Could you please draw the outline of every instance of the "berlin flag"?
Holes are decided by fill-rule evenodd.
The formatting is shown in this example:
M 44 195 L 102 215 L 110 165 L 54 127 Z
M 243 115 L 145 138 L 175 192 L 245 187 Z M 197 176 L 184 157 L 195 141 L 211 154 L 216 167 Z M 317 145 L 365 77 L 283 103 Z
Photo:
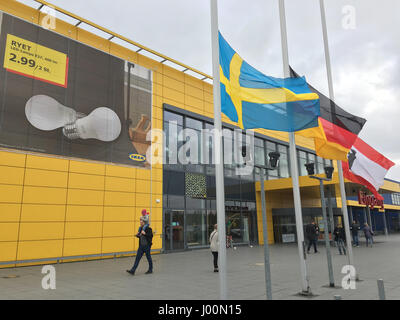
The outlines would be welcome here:
M 365 186 L 374 194 L 377 199 L 383 200 L 382 196 L 378 194 L 378 190 L 384 183 L 384 179 L 388 171 L 395 163 L 388 159 L 370 146 L 361 139 L 357 138 L 348 154 L 348 162 L 342 161 L 344 177 L 351 181 Z

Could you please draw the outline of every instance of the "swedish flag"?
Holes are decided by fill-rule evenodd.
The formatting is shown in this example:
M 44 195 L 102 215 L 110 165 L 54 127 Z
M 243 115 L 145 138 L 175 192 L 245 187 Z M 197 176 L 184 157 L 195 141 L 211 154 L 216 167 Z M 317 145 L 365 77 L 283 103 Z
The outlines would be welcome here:
M 292 132 L 318 126 L 318 118 L 320 114 L 319 96 L 311 91 L 304 77 L 283 79 L 266 76 L 246 63 L 230 46 L 219 33 L 221 97 L 221 111 L 243 129 L 261 128 L 280 131 Z

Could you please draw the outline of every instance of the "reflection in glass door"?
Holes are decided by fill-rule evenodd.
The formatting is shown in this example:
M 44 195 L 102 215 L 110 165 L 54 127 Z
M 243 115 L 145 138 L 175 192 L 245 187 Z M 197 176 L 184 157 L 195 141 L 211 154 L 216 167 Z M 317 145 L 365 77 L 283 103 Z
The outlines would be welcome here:
M 186 244 L 188 248 L 206 246 L 208 242 L 207 241 L 208 235 L 207 235 L 206 212 L 203 210 L 186 210 L 185 214 L 186 214 L 185 218 Z
M 184 248 L 184 212 L 185 211 L 182 210 L 178 211 L 172 211 L 172 220 L 171 224 L 172 236 L 172 250 L 183 250 Z
M 226 228 L 227 236 L 232 238 L 233 243 L 242 243 L 243 241 L 243 237 L 241 225 L 241 215 L 239 210 L 239 212 L 231 211 L 227 211 L 226 213 L 227 219 Z
M 164 243 L 166 251 L 179 250 L 184 250 L 184 210 L 174 210 L 172 211 L 165 211 L 165 224 Z
M 247 244 L 249 244 L 254 241 L 252 241 L 251 237 L 253 234 L 252 230 L 250 229 L 253 225 L 252 220 L 252 216 L 250 212 L 248 211 L 243 211 L 242 213 L 242 217 L 243 237 L 243 242 Z
M 172 247 L 171 239 L 172 241 L 171 234 L 171 212 L 169 211 L 165 211 L 165 215 L 164 220 L 165 218 L 164 225 L 164 248 L 166 251 L 170 251 Z

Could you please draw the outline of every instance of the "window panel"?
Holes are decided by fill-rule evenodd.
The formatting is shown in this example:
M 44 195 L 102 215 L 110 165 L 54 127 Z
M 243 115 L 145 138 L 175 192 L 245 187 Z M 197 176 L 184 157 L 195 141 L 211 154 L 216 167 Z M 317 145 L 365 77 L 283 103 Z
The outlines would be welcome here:
M 324 159 L 325 166 L 333 166 L 333 164 L 332 160 L 328 159 Z
M 395 205 L 400 205 L 400 194 L 396 193 L 395 193 L 391 195 L 392 199 L 392 204 Z
M 195 129 L 197 130 L 201 130 L 203 128 L 203 124 L 202 121 L 196 120 L 192 118 L 188 117 L 186 117 L 186 127 L 189 128 Z
M 308 156 L 308 163 L 314 163 L 314 164 L 316 168 L 316 161 L 317 163 L 316 159 L 316 155 L 314 154 L 309 153 L 307 154 Z
M 278 152 L 280 152 L 279 169 L 280 177 L 284 178 L 288 178 L 290 175 L 289 167 L 288 154 L 288 149 L 287 147 L 282 145 L 278 145 Z
M 175 121 L 179 125 L 183 126 L 183 116 L 168 111 L 164 111 L 164 121 L 169 122 Z
M 262 147 L 263 149 L 264 145 L 264 140 L 259 138 L 254 138 L 254 145 L 260 147 Z
M 307 162 L 307 156 L 306 152 L 302 151 L 298 151 L 299 170 L 299 172 L 300 176 L 304 176 L 308 175 L 305 165 Z
M 198 199 L 187 197 L 186 198 L 186 208 L 189 209 L 205 209 L 205 200 L 203 199 Z
M 213 149 L 214 145 L 214 137 L 212 132 L 210 131 L 204 131 L 202 135 L 202 144 L 204 152 L 203 151 L 201 160 L 202 159 L 204 164 L 213 165 L 215 162 L 214 158 L 215 156 L 215 150 Z M 207 130 L 212 130 L 210 129 L 206 127 Z
M 185 128 L 185 136 L 184 136 L 186 152 L 183 157 L 186 157 L 187 164 L 194 164 L 196 165 L 201 164 L 202 155 L 201 154 L 202 149 L 201 146 L 202 137 L 201 136 L 201 131 L 192 129 L 191 128 L 187 128 L 186 130 Z
M 184 172 L 166 171 L 164 169 L 163 185 L 163 189 L 164 193 L 168 194 L 177 195 L 182 195 L 182 197 L 185 193 L 184 187 L 185 183 L 184 178 Z
M 321 157 L 317 156 L 317 163 L 316 170 L 317 168 L 317 173 L 324 173 L 324 161 Z
M 184 196 L 168 195 L 168 208 L 177 209 L 184 209 L 185 205 L 184 200 L 185 199 Z
M 255 165 L 260 166 L 265 166 L 265 157 L 264 148 L 262 147 L 255 146 Z
M 224 178 L 225 195 L 225 199 L 240 199 L 240 180 L 238 179 L 234 179 L 238 177 L 236 177 L 230 178 L 226 176 Z
M 164 121 L 165 143 L 165 163 L 170 164 L 176 164 L 179 162 L 178 159 L 178 151 L 184 142 L 178 140 L 179 135 L 183 129 L 183 127 L 172 122 Z
M 206 176 L 207 190 L 207 196 L 210 198 L 215 198 L 216 196 L 216 181 L 215 176 Z
M 233 164 L 233 153 L 234 149 L 233 146 L 233 131 L 228 129 L 223 129 L 223 152 L 224 164 L 229 165 Z
M 241 196 L 240 194 L 241 200 L 255 200 L 255 186 L 254 182 L 246 181 L 242 179 L 241 182 L 240 188 Z

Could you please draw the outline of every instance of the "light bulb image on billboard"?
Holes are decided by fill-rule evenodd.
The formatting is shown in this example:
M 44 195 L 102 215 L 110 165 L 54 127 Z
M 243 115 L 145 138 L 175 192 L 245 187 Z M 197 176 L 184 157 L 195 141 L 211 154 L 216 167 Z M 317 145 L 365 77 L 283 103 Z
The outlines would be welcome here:
M 0 148 L 13 149 L 77 158 L 150 168 L 150 164 L 145 155 L 152 144 L 146 138 L 151 129 L 152 83 L 152 73 L 149 69 L 129 62 L 64 36 L 40 27 L 31 23 L 0 12 Z
M 117 139 L 121 132 L 121 124 L 118 115 L 112 110 L 106 107 L 96 108 L 89 116 L 84 116 L 80 119 L 77 118 L 77 113 L 72 109 L 62 105 L 54 99 L 48 96 L 42 95 L 36 95 L 29 99 L 25 108 L 25 113 L 28 121 L 35 127 L 41 130 L 48 131 L 63 127 L 63 132 L 66 137 L 72 139 L 87 139 L 91 138 L 109 142 Z

